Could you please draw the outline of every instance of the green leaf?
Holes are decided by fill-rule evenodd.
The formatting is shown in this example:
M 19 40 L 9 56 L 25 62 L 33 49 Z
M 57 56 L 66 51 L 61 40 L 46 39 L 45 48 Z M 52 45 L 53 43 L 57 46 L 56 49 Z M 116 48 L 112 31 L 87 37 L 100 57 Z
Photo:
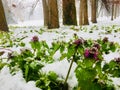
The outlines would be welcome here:
M 65 53 L 61 54 L 60 60 L 62 60 L 66 58 L 68 56 L 66 55 L 68 54 Z
M 60 53 L 63 53 L 64 49 L 65 51 L 65 46 L 63 45 L 61 45 L 60 48 Z
M 28 81 L 28 77 L 29 67 L 26 63 L 25 66 L 25 77 L 26 81 Z
M 56 73 L 52 71 L 51 70 L 48 74 L 48 78 L 53 81 L 55 81 L 58 77 Z
M 73 45 L 69 45 L 67 49 L 68 49 L 67 52 L 67 59 L 69 59 L 74 55 L 75 51 L 75 46 Z
M 52 57 L 60 48 L 60 46 L 59 41 L 58 43 L 54 43 L 53 42 L 52 47 L 51 50 L 52 48 L 51 55 Z
M 19 45 L 19 46 L 24 47 L 25 45 L 24 41 L 23 43 L 22 41 Z

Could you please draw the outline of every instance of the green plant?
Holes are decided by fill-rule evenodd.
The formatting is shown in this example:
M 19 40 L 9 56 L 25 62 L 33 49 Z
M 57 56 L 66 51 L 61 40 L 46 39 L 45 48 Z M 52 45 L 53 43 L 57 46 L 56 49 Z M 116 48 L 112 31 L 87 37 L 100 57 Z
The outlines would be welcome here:
M 120 77 L 120 58 L 115 58 L 115 59 L 110 61 L 109 63 L 105 63 L 103 67 L 103 71 L 106 73 L 108 73 L 113 77 Z
M 108 54 L 111 52 L 109 51 L 115 52 L 118 46 L 117 47 L 117 43 L 111 42 L 109 41 L 107 37 L 106 37 L 102 39 L 98 39 L 97 41 L 100 45 L 101 47 L 100 51 L 103 53 Z
M 64 83 L 63 85 L 63 80 L 59 80 L 57 74 L 52 71 L 51 71 L 47 74 L 43 74 L 41 73 L 40 77 L 36 82 L 36 86 L 42 89 L 43 90 L 68 90 L 68 87 L 65 88 L 67 89 L 63 89 Z
M 6 64 L 7 66 L 7 63 L 3 63 L 1 59 L 0 60 L 0 71 Z
M 40 60 L 44 62 L 52 63 L 54 61 L 53 56 L 58 50 L 60 46 L 59 42 L 57 43 L 52 43 L 52 45 L 50 48 L 48 45 L 45 41 L 39 41 L 39 38 L 36 36 L 34 36 L 31 41 L 30 43 L 32 48 L 34 52 L 35 58 L 38 60 Z
M 13 55 L 14 54 L 9 54 L 8 58 L 9 56 L 9 60 L 11 60 L 10 64 L 9 65 L 10 69 L 11 67 L 12 72 L 14 72 L 14 66 L 16 69 L 16 67 L 21 69 L 23 73 L 23 77 L 24 77 L 26 81 L 35 80 L 37 80 L 39 77 L 39 71 L 43 66 L 41 63 L 33 58 L 34 56 L 34 55 L 31 51 L 26 49 L 27 50 L 22 51 L 21 54 L 17 54 Z

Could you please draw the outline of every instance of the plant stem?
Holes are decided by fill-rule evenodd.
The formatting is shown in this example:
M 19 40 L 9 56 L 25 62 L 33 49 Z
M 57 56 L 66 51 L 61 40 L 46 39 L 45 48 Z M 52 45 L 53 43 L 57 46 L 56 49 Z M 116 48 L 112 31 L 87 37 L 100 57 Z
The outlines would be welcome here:
M 64 85 L 65 86 L 67 82 L 71 69 L 75 58 L 75 56 L 77 49 L 76 49 L 74 53 L 72 61 L 71 61 L 69 69 L 65 80 Z

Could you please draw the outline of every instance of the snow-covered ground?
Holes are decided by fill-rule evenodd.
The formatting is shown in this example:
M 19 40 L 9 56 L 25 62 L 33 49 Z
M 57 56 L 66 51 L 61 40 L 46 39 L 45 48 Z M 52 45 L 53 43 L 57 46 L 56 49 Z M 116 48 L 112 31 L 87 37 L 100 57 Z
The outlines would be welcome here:
M 74 34 L 76 34 L 80 37 L 84 38 L 85 39 L 91 39 L 95 40 L 99 38 L 101 38 L 108 37 L 110 41 L 112 41 L 116 42 L 120 44 L 120 30 L 116 33 L 112 31 L 112 33 L 108 33 L 106 32 L 106 28 L 101 28 L 104 27 L 112 27 L 112 25 L 115 25 L 115 30 L 120 29 L 120 17 L 113 21 L 110 21 L 110 17 L 102 17 L 98 18 L 98 22 L 97 24 L 92 24 L 91 21 L 89 26 L 85 26 L 81 27 L 86 29 L 82 30 L 78 30 L 81 28 L 78 26 L 66 26 L 60 25 L 62 26 L 58 29 L 54 29 L 48 30 L 47 29 L 43 27 L 43 16 L 42 5 L 41 1 L 43 0 L 2 0 L 4 5 L 6 15 L 8 23 L 17 23 L 15 24 L 9 24 L 10 30 L 11 31 L 14 33 L 12 39 L 22 37 L 27 37 L 21 41 L 26 43 L 25 49 L 26 48 L 30 48 L 30 46 L 29 42 L 34 35 L 38 36 L 40 41 L 44 40 L 49 44 L 47 45 L 51 45 L 51 42 L 59 40 L 60 41 L 68 41 L 72 38 Z M 35 87 L 35 82 L 31 81 L 26 83 L 22 75 L 21 71 L 20 71 L 14 75 L 11 75 L 9 69 L 10 68 L 4 67 L 0 72 L 0 90 L 41 90 Z M 44 72 L 55 71 L 59 76 L 60 77 L 65 78 L 66 75 L 70 64 L 67 60 L 59 61 L 58 60 L 59 56 L 60 58 L 60 54 L 61 53 L 57 52 L 54 57 L 56 61 L 57 62 L 55 62 L 51 64 L 46 64 L 46 66 L 42 69 Z M 69 88 L 73 88 L 76 84 L 77 86 L 77 79 L 76 79 L 74 71 L 76 67 L 76 64 L 74 63 L 72 68 L 71 73 L 68 80 Z M 107 55 L 104 55 L 104 60 L 106 60 L 108 62 L 112 59 L 119 57 L 120 57 L 120 49 L 119 47 L 118 49 L 119 52 L 111 53 Z M 0 51 L 5 51 L 6 53 L 1 57 L 0 55 L 0 58 L 5 58 L 9 52 L 14 51 L 20 52 L 21 47 L 17 47 L 9 48 L 5 49 L 0 47 Z M 114 83 L 120 85 L 120 79 L 116 78 L 114 79 Z M 93 29 L 92 33 L 89 32 L 92 27 L 94 27 L 94 25 L 98 26 L 97 27 L 96 29 Z M 79 3 L 76 2 L 77 6 L 77 12 L 79 9 Z M 41 34 L 39 34 L 35 31 L 40 31 Z M 72 28 L 76 29 L 74 30 L 70 29 Z M 38 2 L 36 6 L 36 3 L 38 1 L 40 2 Z M 62 16 L 60 11 L 60 16 Z M 60 1 L 62 0 L 57 0 Z M 75 0 L 78 1 L 80 0 Z M 32 33 L 31 31 L 32 29 Z
M 11 75 L 10 72 L 9 68 L 5 66 L 0 72 L 0 90 L 41 90 L 35 86 L 35 82 L 32 81 L 28 82 L 25 81 L 22 75 L 22 72 L 20 71 L 15 74 L 16 75 Z
M 109 26 L 112 27 L 112 25 L 116 25 L 114 29 L 120 29 L 120 18 L 114 21 L 107 20 L 109 18 L 104 17 L 98 19 L 98 24 L 91 24 L 91 22 L 89 26 L 83 26 L 84 30 L 86 30 L 87 31 L 79 30 L 81 28 L 78 26 L 66 26 L 60 25 L 62 26 L 58 29 L 54 29 L 48 30 L 46 28 L 42 27 L 42 21 L 38 21 L 32 22 L 34 21 L 28 22 L 20 23 L 12 25 L 8 25 L 10 26 L 10 32 L 11 30 L 14 34 L 13 35 L 13 39 L 15 38 L 24 37 L 28 37 L 24 39 L 23 38 L 23 42 L 27 43 L 26 44 L 25 48 L 30 48 L 29 42 L 33 36 L 38 36 L 40 41 L 44 40 L 49 44 L 47 45 L 51 45 L 51 42 L 56 41 L 68 41 L 72 38 L 74 34 L 76 34 L 80 37 L 84 38 L 85 39 L 91 39 L 95 40 L 99 38 L 109 37 L 107 38 L 111 41 L 112 41 L 116 42 L 120 44 L 120 32 L 119 30 L 116 34 L 115 32 L 110 33 L 106 33 L 106 29 L 101 27 L 105 27 Z M 4 67 L 0 72 L 0 90 L 39 90 L 39 89 L 35 87 L 35 83 L 31 81 L 32 82 L 25 82 L 25 80 L 24 80 L 21 72 L 19 72 L 16 74 L 12 76 L 10 73 L 9 69 L 6 67 Z M 60 77 L 65 78 L 66 75 L 70 64 L 67 60 L 59 61 L 58 60 L 59 56 L 60 57 L 59 51 L 58 53 L 56 53 L 54 57 L 56 60 L 57 61 L 51 64 L 46 64 L 46 66 L 42 69 L 44 72 L 53 71 L 57 73 Z M 76 84 L 77 86 L 77 79 L 76 79 L 74 71 L 76 67 L 76 66 L 75 62 L 72 68 L 71 73 L 68 80 L 69 88 L 73 88 Z M 120 57 L 120 50 L 119 48 L 119 52 L 111 53 L 107 55 L 104 55 L 104 59 L 107 61 L 117 57 Z M 11 48 L 8 48 L 8 49 L 19 52 L 21 48 L 22 47 L 15 47 Z M 114 79 L 114 83 L 118 84 L 119 82 L 120 84 L 120 79 Z M 96 28 L 90 33 L 92 27 L 96 26 L 95 25 L 98 27 Z M 7 52 L 6 52 L 2 58 L 6 57 L 7 56 Z M 39 34 L 35 31 L 42 31 L 41 34 Z M 0 49 L 0 51 L 3 51 L 5 49 Z M 74 30 L 70 29 L 72 28 L 76 29 Z M 16 28 L 11 28 L 14 27 Z M 105 20 L 103 20 L 104 18 Z M 32 33 L 31 31 L 32 29 Z

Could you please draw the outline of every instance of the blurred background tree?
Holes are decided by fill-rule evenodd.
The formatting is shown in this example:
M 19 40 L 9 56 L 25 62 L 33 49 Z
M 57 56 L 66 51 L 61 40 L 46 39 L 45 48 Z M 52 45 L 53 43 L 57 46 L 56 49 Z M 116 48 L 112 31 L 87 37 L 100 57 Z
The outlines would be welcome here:
M 4 31 L 8 31 L 8 28 L 5 16 L 4 9 L 2 4 L 2 0 L 0 0 L 0 30 Z

